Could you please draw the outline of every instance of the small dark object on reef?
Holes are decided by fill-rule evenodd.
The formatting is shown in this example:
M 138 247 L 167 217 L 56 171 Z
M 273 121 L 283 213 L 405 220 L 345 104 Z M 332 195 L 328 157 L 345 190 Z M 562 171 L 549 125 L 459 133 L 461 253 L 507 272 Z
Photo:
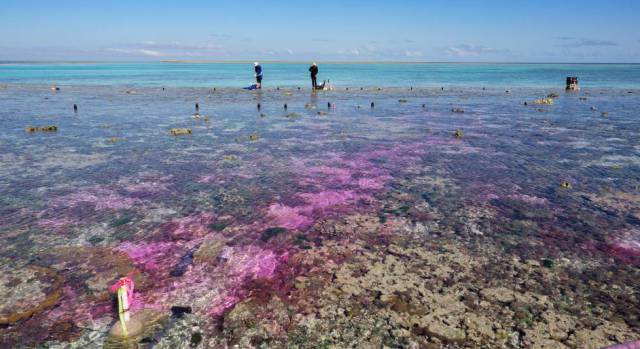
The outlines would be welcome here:
M 590 109 L 592 111 L 597 111 L 598 110 L 597 107 L 593 106 L 591 106 Z
M 381 88 L 377 88 L 378 91 L 381 91 Z
M 267 116 L 265 113 L 261 113 L 260 116 L 261 117 L 263 118 Z
M 441 87 L 441 90 L 444 91 L 444 87 Z
M 213 230 L 216 231 L 221 231 L 225 229 L 227 225 L 225 223 L 221 222 L 214 222 L 216 223 L 209 224 L 208 227 Z
M 413 87 L 410 87 L 410 91 L 413 91 Z
M 451 112 L 452 111 L 454 113 L 464 113 L 464 110 L 460 108 L 452 108 Z
M 558 98 L 560 97 L 558 93 L 554 92 L 552 92 L 546 96 L 548 97 L 546 98 L 552 98 L 550 99 Z
M 510 94 L 511 92 L 511 90 L 506 90 L 505 92 L 506 94 Z
M 487 89 L 485 88 L 484 86 L 482 89 L 483 91 Z
M 426 104 L 422 104 L 422 108 L 426 108 Z
M 409 102 L 405 99 L 399 99 L 398 102 L 401 103 L 406 103 Z
M 284 104 L 284 108 L 286 111 L 288 107 L 287 104 Z
M 190 344 L 190 346 L 194 348 L 198 346 L 202 341 L 203 338 L 201 333 L 200 332 L 196 332 L 191 335 Z
M 565 181 L 561 183 L 561 187 L 565 189 L 571 189 L 572 187 L 571 183 L 567 181 Z
M 165 91 L 165 88 L 163 86 L 162 91 Z
M 281 227 L 274 227 L 264 230 L 260 238 L 262 241 L 266 242 L 272 238 L 285 232 L 286 232 L 286 229 Z
M 275 88 L 279 91 L 280 89 L 280 87 Z
M 372 107 L 370 108 L 374 108 L 375 105 L 374 102 L 371 102 L 370 106 Z
M 183 314 L 191 314 L 192 312 L 192 308 L 188 306 L 172 306 L 171 309 L 172 315 L 177 318 L 181 318 L 185 315 Z
M 257 110 L 261 110 L 261 105 L 259 102 L 257 105 Z
M 528 102 L 525 101 L 523 104 L 524 106 L 528 106 Z
M 553 268 L 554 266 L 554 261 L 549 259 L 543 259 L 542 261 L 542 265 L 546 268 Z
M 459 139 L 463 137 L 464 136 L 463 132 L 459 129 L 458 129 L 453 133 L 454 137 Z
M 197 103 L 196 102 L 195 107 L 196 112 L 200 111 L 199 110 L 199 104 Z
M 297 86 L 297 90 L 300 90 L 302 88 L 298 87 Z
M 585 97 L 579 97 L 579 100 L 584 101 L 585 101 L 589 98 Z
M 78 110 L 78 108 L 77 104 L 74 104 L 73 106 L 74 112 L 77 112 Z
M 252 141 L 257 141 L 259 138 L 260 137 L 256 134 L 250 134 L 248 137 L 249 140 Z
M 37 132 L 56 132 L 58 131 L 58 127 L 54 125 L 49 125 L 47 126 L 37 127 L 29 126 L 26 128 L 26 132 L 30 133 Z
M 360 90 L 362 91 L 363 89 L 361 86 Z
M 182 256 L 178 262 L 170 272 L 169 274 L 173 277 L 179 277 L 183 276 L 186 272 L 188 268 L 193 262 L 194 254 L 198 247 L 195 247 L 190 250 L 184 255 Z
M 327 115 L 328 113 L 324 111 L 319 111 L 318 110 L 317 115 L 322 115 L 320 116 L 324 115 Z

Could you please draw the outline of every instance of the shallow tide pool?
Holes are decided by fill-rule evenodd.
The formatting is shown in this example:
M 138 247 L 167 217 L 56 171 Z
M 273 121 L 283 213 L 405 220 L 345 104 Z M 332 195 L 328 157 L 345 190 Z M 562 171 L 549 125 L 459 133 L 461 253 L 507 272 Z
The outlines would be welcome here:
M 639 338 L 640 192 L 640 90 L 590 89 L 567 94 L 559 88 L 551 106 L 533 104 L 554 90 L 525 88 L 511 90 L 471 88 L 367 88 L 313 93 L 295 88 L 252 92 L 235 89 L 176 88 L 64 87 L 55 92 L 44 86 L 0 86 L 0 310 L 0 347 L 197 347 L 334 348 L 423 347 L 594 348 Z M 125 338 L 117 334 L 118 316 L 110 286 L 125 275 L 136 282 L 131 316 L 141 330 Z M 170 129 L 191 129 L 191 134 L 173 136 Z M 26 130 L 55 124 L 57 131 Z

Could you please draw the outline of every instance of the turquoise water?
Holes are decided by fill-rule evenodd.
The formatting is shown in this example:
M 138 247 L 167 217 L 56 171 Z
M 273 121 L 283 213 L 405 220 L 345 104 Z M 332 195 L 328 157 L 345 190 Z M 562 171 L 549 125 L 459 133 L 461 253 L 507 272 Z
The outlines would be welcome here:
M 640 65 L 630 64 L 463 64 L 441 63 L 393 63 L 353 64 L 333 63 L 320 65 L 319 81 L 330 79 L 336 86 L 385 86 L 389 87 L 412 86 L 432 87 L 438 86 L 529 87 L 562 87 L 567 76 L 578 76 L 583 87 L 640 88 Z M 251 63 L 152 63 L 10 63 L 0 64 L 0 83 L 82 85 L 168 86 L 183 87 L 242 87 L 253 83 L 253 67 Z M 309 84 L 308 64 L 292 63 L 268 63 L 263 63 L 265 75 L 265 86 L 305 86 Z

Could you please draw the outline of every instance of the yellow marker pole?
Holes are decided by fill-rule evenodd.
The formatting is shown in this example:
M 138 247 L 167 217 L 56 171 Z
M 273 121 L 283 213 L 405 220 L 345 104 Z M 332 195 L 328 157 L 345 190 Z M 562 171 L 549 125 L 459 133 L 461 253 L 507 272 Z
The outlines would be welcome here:
M 128 309 L 127 294 L 127 290 L 125 286 L 118 288 L 118 304 L 119 318 L 122 329 L 123 334 L 126 338 L 128 335 L 126 324 L 126 319 L 127 321 L 129 316 Z M 125 306 L 127 307 L 125 310 Z

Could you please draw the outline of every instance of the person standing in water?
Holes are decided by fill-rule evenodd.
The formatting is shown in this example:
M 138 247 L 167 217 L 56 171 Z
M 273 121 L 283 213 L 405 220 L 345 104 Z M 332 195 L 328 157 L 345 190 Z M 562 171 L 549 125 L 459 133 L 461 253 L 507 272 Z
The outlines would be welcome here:
M 256 87 L 257 89 L 261 89 L 261 85 L 263 76 L 262 72 L 262 68 L 259 62 L 254 62 L 254 66 L 256 81 Z
M 317 89 L 317 81 L 318 67 L 315 61 L 309 69 L 311 76 L 312 86 L 314 90 Z

